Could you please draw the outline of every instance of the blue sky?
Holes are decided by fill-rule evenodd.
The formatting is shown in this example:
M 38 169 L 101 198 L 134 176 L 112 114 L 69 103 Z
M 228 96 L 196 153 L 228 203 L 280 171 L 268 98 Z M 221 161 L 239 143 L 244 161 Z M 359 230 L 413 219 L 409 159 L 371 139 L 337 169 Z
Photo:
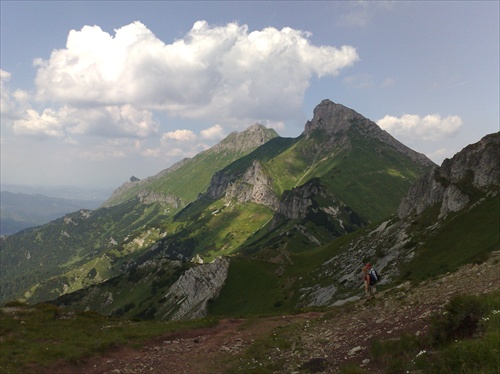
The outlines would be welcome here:
M 134 175 L 142 179 L 155 174 L 184 157 L 191 157 L 216 143 L 233 131 L 241 131 L 256 122 L 275 128 L 281 136 L 294 137 L 300 135 L 315 106 L 325 98 L 352 108 L 373 121 L 411 148 L 425 154 L 438 164 L 466 146 L 499 129 L 499 1 L 334 2 L 322 1 L 188 2 L 2 1 L 1 6 L 1 184 L 56 185 L 115 188 Z

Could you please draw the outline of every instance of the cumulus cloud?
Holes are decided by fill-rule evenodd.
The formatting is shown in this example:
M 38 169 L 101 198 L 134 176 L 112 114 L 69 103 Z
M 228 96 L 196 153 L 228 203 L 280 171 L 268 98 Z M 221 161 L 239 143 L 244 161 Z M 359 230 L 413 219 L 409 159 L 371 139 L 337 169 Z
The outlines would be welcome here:
M 231 24 L 211 27 L 204 21 L 198 21 L 184 37 L 169 44 L 159 40 L 143 23 L 135 22 L 118 29 L 111 35 L 97 26 L 85 26 L 80 31 L 72 30 L 68 35 L 66 48 L 53 51 L 48 60 L 36 59 L 35 64 L 38 69 L 36 78 L 37 96 L 39 100 L 65 103 L 73 106 L 90 105 L 120 106 L 131 103 L 143 108 L 165 110 L 172 114 L 190 118 L 232 119 L 237 118 L 259 118 L 278 119 L 299 108 L 312 76 L 333 76 L 360 59 L 354 47 L 315 46 L 311 44 L 308 33 L 286 27 L 280 30 L 271 27 L 251 32 L 246 25 Z
M 87 159 L 122 158 L 129 154 L 139 154 L 145 157 L 177 157 L 194 155 L 209 147 L 208 143 L 224 138 L 224 128 L 218 124 L 197 133 L 184 129 L 165 132 L 160 130 L 160 124 L 155 115 L 162 111 L 161 118 L 178 118 L 202 120 L 237 128 L 258 121 L 270 124 L 276 128 L 284 128 L 284 121 L 300 117 L 304 95 L 313 77 L 335 76 L 360 59 L 353 46 L 313 45 L 310 33 L 286 27 L 279 30 L 272 27 L 250 31 L 247 26 L 234 23 L 214 27 L 203 21 L 197 21 L 185 36 L 172 42 L 165 42 L 159 39 L 141 22 L 133 22 L 109 33 L 96 26 L 85 26 L 81 29 L 69 31 L 65 48 L 53 50 L 48 59 L 37 58 L 32 62 L 36 70 L 35 90 L 32 94 L 21 90 L 11 92 L 6 85 L 12 75 L 0 69 L 1 89 L 2 128 L 8 128 L 15 137 L 26 136 L 39 139 L 50 139 L 78 146 L 78 156 Z M 137 149 L 129 144 L 144 139 L 144 149 Z M 128 142 L 124 144 L 109 143 L 115 139 Z
M 179 141 L 191 141 L 196 139 L 197 137 L 192 130 L 183 129 L 181 130 L 177 130 L 170 132 L 164 133 L 162 137 L 162 141 L 165 141 L 171 139 Z
M 221 126 L 217 124 L 207 129 L 201 131 L 200 134 L 202 138 L 207 139 L 214 140 L 219 140 L 223 138 L 225 134 L 224 130 Z
M 25 107 L 27 107 L 29 103 L 30 97 L 29 93 L 23 90 L 15 90 L 13 93 L 8 86 L 8 81 L 9 83 L 12 74 L 4 70 L 0 69 L 0 111 L 2 118 L 2 124 L 4 119 L 12 120 L 20 118 L 21 114 Z
M 145 138 L 158 132 L 159 125 L 149 110 L 140 110 L 130 105 L 122 106 L 112 106 L 89 108 L 82 109 L 68 106 L 64 106 L 58 110 L 46 109 L 40 114 L 32 109 L 27 109 L 22 118 L 14 121 L 12 127 L 15 134 L 64 139 L 74 135 L 93 135 L 105 137 L 118 137 Z
M 401 139 L 410 141 L 414 140 L 435 141 L 443 139 L 450 136 L 456 135 L 462 126 L 462 119 L 458 116 L 454 115 L 443 118 L 438 114 L 434 114 L 423 117 L 415 115 L 406 114 L 399 118 L 388 115 L 376 122 L 383 129 L 387 131 L 396 137 Z
M 51 109 L 46 109 L 40 114 L 32 109 L 28 109 L 23 119 L 17 120 L 14 123 L 13 127 L 14 133 L 22 135 L 27 135 L 47 137 L 57 138 L 61 139 L 65 137 L 65 133 L 61 123 L 59 120 L 59 116 L 57 112 Z

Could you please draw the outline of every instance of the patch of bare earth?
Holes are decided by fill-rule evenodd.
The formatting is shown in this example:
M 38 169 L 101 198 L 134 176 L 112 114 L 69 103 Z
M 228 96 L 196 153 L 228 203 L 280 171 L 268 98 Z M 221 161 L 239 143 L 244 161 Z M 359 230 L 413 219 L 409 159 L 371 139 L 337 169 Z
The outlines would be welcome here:
M 50 372 L 56 374 L 78 374 L 173 373 L 200 374 L 225 373 L 257 339 L 270 336 L 278 327 L 289 326 L 294 332 L 290 349 L 276 349 L 269 353 L 268 359 L 283 363 L 278 373 L 297 373 L 306 372 L 303 365 L 308 363 L 320 365 L 324 373 L 335 373 L 340 367 L 352 362 L 364 367 L 367 371 L 376 373 L 382 371 L 370 361 L 369 350 L 370 342 L 376 338 L 395 338 L 404 333 L 423 334 L 428 330 L 430 316 L 441 309 L 452 297 L 462 294 L 480 294 L 500 289 L 500 278 L 499 253 L 486 264 L 465 266 L 458 272 L 421 284 L 415 289 L 407 283 L 378 294 L 375 300 L 361 301 L 335 309 L 325 314 L 317 313 L 255 319 L 224 319 L 214 327 L 169 334 L 150 341 L 142 349 L 119 348 L 100 357 L 91 358 L 84 364 L 73 366 L 64 364 L 51 368 Z M 243 373 L 244 368 L 231 367 Z

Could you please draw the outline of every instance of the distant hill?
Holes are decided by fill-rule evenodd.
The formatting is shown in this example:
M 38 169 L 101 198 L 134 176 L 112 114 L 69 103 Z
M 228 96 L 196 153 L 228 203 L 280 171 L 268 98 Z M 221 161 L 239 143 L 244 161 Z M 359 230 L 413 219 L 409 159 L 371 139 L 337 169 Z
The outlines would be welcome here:
M 96 209 L 102 204 L 103 200 L 89 200 L 67 199 L 51 197 L 39 194 L 14 193 L 7 191 L 0 191 L 0 215 L 1 219 L 0 224 L 0 235 L 8 235 L 13 234 L 27 228 L 43 225 L 66 214 L 82 209 Z

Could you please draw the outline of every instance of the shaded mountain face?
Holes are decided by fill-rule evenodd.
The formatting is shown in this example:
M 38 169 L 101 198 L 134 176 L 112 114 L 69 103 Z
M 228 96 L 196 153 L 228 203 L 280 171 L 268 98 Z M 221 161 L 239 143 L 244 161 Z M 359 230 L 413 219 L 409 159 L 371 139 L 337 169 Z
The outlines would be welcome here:
M 393 214 L 412 183 L 434 166 L 431 161 L 401 144 L 372 122 L 352 110 L 325 99 L 315 110 L 313 119 L 306 124 L 304 134 L 294 139 L 277 137 L 274 131 L 255 125 L 243 132 L 230 134 L 224 141 L 191 159 L 184 160 L 152 177 L 129 182 L 120 188 L 101 209 L 75 214 L 19 236 L 8 238 L 0 243 L 2 261 L 6 260 L 0 274 L 7 286 L 2 291 L 2 300 L 23 296 L 31 302 L 45 300 L 114 279 L 123 279 L 133 269 L 145 269 L 153 263 L 183 261 L 210 262 L 217 257 L 237 253 L 246 254 L 301 253 L 326 244 L 334 239 L 357 230 L 372 222 L 381 221 Z M 150 283 L 159 270 L 143 275 Z M 170 278 L 163 285 L 175 282 Z

